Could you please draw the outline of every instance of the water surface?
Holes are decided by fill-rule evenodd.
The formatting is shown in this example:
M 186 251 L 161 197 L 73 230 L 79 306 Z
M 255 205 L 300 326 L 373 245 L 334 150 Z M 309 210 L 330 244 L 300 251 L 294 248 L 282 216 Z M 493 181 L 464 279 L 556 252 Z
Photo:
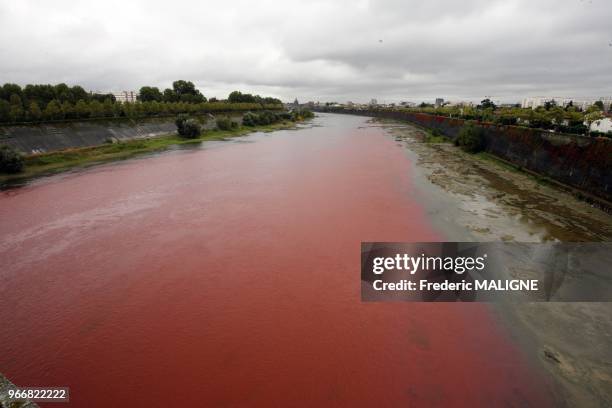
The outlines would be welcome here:
M 360 302 L 360 241 L 424 241 L 445 239 L 430 224 L 412 186 L 410 158 L 382 128 L 368 126 L 366 118 L 324 114 L 304 129 L 253 135 L 231 141 L 116 163 L 43 179 L 22 188 L 0 193 L 0 323 L 0 372 L 21 386 L 70 386 L 72 407 L 136 406 L 437 406 L 547 405 L 549 401 L 544 384 L 483 305 L 395 303 L 365 304 Z

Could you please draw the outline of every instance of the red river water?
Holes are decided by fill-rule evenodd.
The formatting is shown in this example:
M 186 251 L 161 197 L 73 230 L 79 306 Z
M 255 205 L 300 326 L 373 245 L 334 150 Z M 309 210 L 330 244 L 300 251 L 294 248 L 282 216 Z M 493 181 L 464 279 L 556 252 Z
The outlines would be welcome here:
M 70 407 L 289 406 L 544 406 L 551 403 L 545 385 L 483 304 L 365 303 L 360 302 L 360 241 L 443 241 L 443 234 L 432 229 L 411 185 L 411 164 L 404 150 L 389 136 L 360 117 L 323 115 L 309 128 L 249 136 L 105 165 L 39 180 L 24 187 L 0 192 L 0 371 L 18 386 L 70 386 Z

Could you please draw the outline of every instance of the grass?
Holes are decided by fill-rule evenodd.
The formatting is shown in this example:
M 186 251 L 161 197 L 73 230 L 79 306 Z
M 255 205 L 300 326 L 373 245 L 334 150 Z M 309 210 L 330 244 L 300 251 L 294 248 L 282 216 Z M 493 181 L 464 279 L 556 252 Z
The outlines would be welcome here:
M 23 172 L 16 174 L 0 174 L 0 183 L 16 182 L 39 176 L 51 174 L 71 169 L 76 167 L 80 167 L 133 157 L 133 156 L 165 150 L 173 146 L 195 144 L 205 141 L 220 140 L 244 135 L 258 131 L 269 132 L 293 127 L 295 122 L 285 121 L 270 125 L 249 127 L 241 127 L 237 129 L 224 131 L 218 130 L 205 130 L 200 137 L 192 139 L 183 138 L 175 134 L 171 134 L 153 138 L 133 140 L 90 147 L 76 148 L 41 154 L 32 155 L 25 157 L 25 168 Z
M 442 135 L 435 135 L 430 132 L 425 133 L 424 142 L 427 143 L 451 143 L 451 140 L 446 137 Z

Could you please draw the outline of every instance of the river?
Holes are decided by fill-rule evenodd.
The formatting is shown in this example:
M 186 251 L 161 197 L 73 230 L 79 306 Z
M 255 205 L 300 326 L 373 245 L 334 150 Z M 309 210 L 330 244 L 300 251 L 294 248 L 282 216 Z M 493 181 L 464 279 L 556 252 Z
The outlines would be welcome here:
M 0 371 L 19 386 L 69 386 L 72 407 L 137 406 L 478 406 L 552 406 L 550 381 L 522 350 L 486 304 L 364 303 L 360 301 L 360 241 L 441 241 L 448 235 L 432 221 L 414 182 L 415 162 L 400 143 L 381 126 L 373 126 L 363 117 L 324 114 L 297 129 L 263 133 L 103 165 L 39 179 L 24 186 L 0 193 Z

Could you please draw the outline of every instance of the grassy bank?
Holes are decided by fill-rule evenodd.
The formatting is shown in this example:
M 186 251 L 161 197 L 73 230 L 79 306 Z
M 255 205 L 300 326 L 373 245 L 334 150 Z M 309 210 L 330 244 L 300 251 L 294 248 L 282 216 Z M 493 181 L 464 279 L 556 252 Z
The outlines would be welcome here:
M 78 167 L 84 167 L 105 162 L 129 158 L 137 155 L 164 150 L 172 146 L 200 143 L 204 141 L 219 140 L 245 135 L 257 131 L 269 132 L 275 130 L 291 128 L 295 126 L 295 122 L 286 121 L 263 126 L 243 127 L 233 130 L 205 130 L 200 137 L 192 139 L 183 138 L 175 134 L 171 134 L 153 138 L 132 140 L 89 147 L 69 149 L 42 154 L 32 155 L 25 157 L 25 168 L 23 172 L 16 174 L 0 174 L 0 184 L 23 181 L 34 177 L 56 173 Z

